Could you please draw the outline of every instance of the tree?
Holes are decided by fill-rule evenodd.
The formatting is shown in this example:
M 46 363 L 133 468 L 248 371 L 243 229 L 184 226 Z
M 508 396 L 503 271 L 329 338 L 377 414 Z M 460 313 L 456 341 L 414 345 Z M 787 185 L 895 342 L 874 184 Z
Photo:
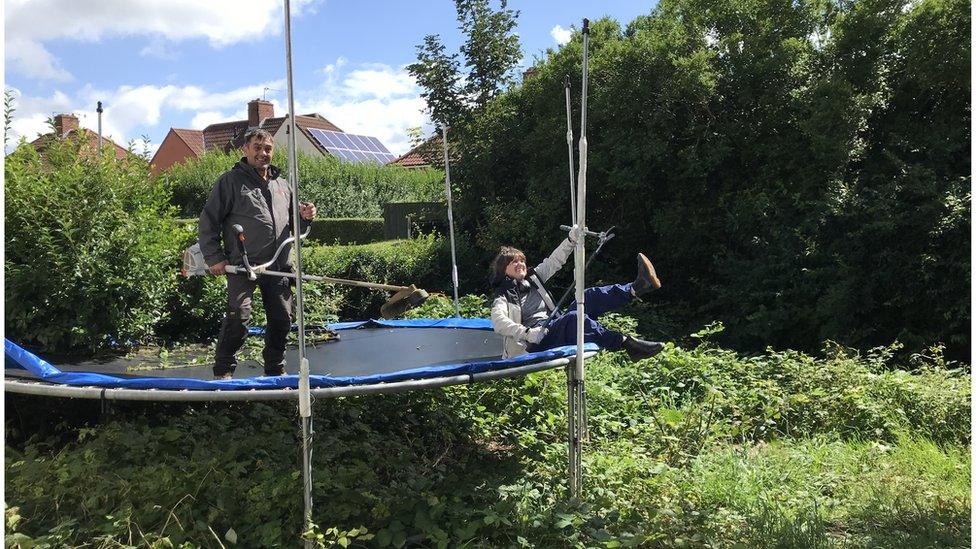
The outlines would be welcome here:
M 439 35 L 426 35 L 423 44 L 417 46 L 418 61 L 406 67 L 424 90 L 420 95 L 426 100 L 431 117 L 437 125 L 454 126 L 469 118 L 472 112 L 481 110 L 513 82 L 513 70 L 522 57 L 518 37 L 513 33 L 519 12 L 507 8 L 507 0 L 501 0 L 498 12 L 492 9 L 489 0 L 455 0 L 460 30 L 467 38 L 460 49 L 467 72 L 461 73 L 458 53 L 448 54 Z

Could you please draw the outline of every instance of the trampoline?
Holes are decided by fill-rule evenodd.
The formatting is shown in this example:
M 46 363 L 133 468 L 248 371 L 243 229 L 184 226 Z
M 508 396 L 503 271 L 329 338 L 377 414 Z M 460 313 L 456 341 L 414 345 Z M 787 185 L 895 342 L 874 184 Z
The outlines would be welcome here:
M 501 359 L 502 338 L 493 332 L 489 319 L 450 319 L 374 320 L 327 325 L 339 335 L 337 339 L 306 346 L 306 354 L 310 367 L 309 379 L 312 397 L 332 397 L 397 392 L 518 376 L 573 363 L 577 350 L 576 346 L 568 346 L 506 359 Z M 295 350 L 290 350 L 286 376 L 265 377 L 259 363 L 245 361 L 238 366 L 232 380 L 213 381 L 211 364 L 163 365 L 147 359 L 119 359 L 54 365 L 5 339 L 5 391 L 17 393 L 90 399 L 161 401 L 267 400 L 298 399 L 299 376 Z M 583 355 L 588 358 L 600 349 L 588 343 Z

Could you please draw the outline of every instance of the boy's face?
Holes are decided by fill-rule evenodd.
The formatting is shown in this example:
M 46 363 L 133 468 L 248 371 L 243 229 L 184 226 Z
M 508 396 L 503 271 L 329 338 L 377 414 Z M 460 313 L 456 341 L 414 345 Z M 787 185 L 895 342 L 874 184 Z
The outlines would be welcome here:
M 506 275 L 516 280 L 523 280 L 527 273 L 526 263 L 524 257 L 515 257 L 507 266 L 505 270 Z

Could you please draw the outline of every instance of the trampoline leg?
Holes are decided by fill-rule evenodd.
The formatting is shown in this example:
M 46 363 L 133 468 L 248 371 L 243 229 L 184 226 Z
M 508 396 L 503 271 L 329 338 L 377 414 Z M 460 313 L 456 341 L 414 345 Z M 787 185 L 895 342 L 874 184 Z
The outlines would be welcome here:
M 582 443 L 585 430 L 585 417 L 583 411 L 583 382 L 575 377 L 573 371 L 575 367 L 571 364 L 567 370 L 568 383 L 567 384 L 569 467 L 569 488 L 571 497 L 579 497 L 581 493 L 582 475 L 581 467 Z

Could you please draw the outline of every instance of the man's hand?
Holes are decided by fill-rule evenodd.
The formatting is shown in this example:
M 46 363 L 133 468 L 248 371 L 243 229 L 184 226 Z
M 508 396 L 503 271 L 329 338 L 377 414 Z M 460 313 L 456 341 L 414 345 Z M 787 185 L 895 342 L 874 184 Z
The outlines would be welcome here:
M 226 273 L 225 267 L 229 264 L 226 260 L 216 264 L 208 267 L 211 273 L 216 276 L 225 275 Z
M 299 212 L 301 217 L 306 220 L 312 220 L 316 217 L 317 211 L 316 206 L 312 203 L 307 202 L 303 202 L 299 204 Z

